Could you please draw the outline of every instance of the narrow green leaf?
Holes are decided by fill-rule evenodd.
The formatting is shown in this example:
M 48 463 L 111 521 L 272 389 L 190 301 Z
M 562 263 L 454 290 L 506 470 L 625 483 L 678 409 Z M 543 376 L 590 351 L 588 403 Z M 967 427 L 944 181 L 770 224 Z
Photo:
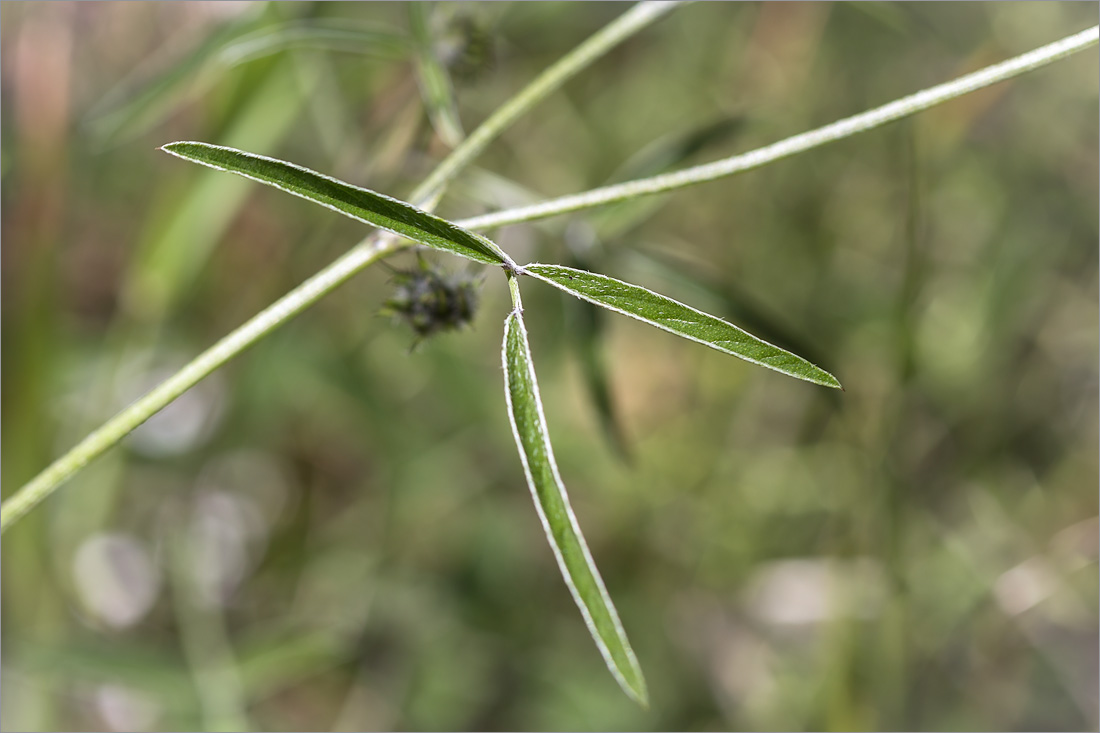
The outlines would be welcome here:
M 423 211 L 409 204 L 373 191 L 355 186 L 287 162 L 234 149 L 205 143 L 184 141 L 166 144 L 161 149 L 173 155 L 217 169 L 234 173 L 275 187 L 362 221 L 426 245 L 488 264 L 508 264 L 514 266 L 514 262 L 490 240 Z
M 534 264 L 522 268 L 523 272 L 583 299 L 724 352 L 794 377 L 825 386 L 842 388 L 835 377 L 802 358 L 759 339 L 733 325 L 649 290 L 605 276 L 556 265 Z
M 569 502 L 552 453 L 524 324 L 517 309 L 506 320 L 502 355 L 505 373 L 505 391 L 511 423 L 528 483 L 541 521 L 566 583 L 578 606 L 593 638 L 609 669 L 624 691 L 643 706 L 648 706 L 648 697 L 643 676 L 614 607 L 594 563 Z
M 631 250 L 629 257 L 635 264 L 650 269 L 689 292 L 695 291 L 707 301 L 711 301 L 719 316 L 741 324 L 743 328 L 776 345 L 797 354 L 816 364 L 823 364 L 829 358 L 816 343 L 793 327 L 786 317 L 771 309 L 738 285 L 727 281 L 705 263 L 691 261 L 668 251 L 639 247 Z

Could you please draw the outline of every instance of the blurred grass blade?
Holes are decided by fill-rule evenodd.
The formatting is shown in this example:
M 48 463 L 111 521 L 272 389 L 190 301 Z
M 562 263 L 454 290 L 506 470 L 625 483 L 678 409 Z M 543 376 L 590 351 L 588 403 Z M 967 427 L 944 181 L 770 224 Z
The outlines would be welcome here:
M 363 54 L 393 60 L 404 58 L 412 48 L 409 38 L 398 30 L 380 26 L 351 24 L 342 21 L 339 25 L 314 21 L 287 22 L 262 29 L 240 37 L 223 47 L 216 55 L 216 63 L 226 68 L 289 50 L 311 50 Z
M 601 275 L 556 265 L 532 264 L 522 269 L 525 273 L 586 300 L 632 317 L 688 339 L 791 376 L 825 386 L 842 388 L 836 378 L 802 358 L 761 340 L 726 322 L 644 288 Z
M 93 138 L 101 144 L 125 139 L 139 134 L 167 118 L 178 105 L 195 92 L 199 80 L 206 77 L 209 62 L 225 44 L 255 24 L 257 15 L 254 11 L 242 17 L 224 22 L 182 55 L 168 51 L 172 58 L 161 57 L 161 64 L 154 60 L 151 67 L 146 64 L 139 65 L 129 77 L 103 96 L 87 115 L 86 123 Z
M 618 417 L 605 356 L 605 311 L 591 302 L 573 297 L 566 293 L 562 293 L 563 307 L 566 320 L 566 335 L 567 341 L 576 354 L 579 361 L 588 399 L 596 414 L 602 432 L 619 458 L 628 463 L 632 461 L 630 446 Z M 587 260 L 575 254 L 567 263 L 571 266 L 587 269 Z
M 234 173 L 267 184 L 420 243 L 488 264 L 514 264 L 507 255 L 488 239 L 463 229 L 399 200 L 349 184 L 290 163 L 229 148 L 205 143 L 184 141 L 166 144 L 161 149 L 173 155 L 216 169 Z
M 88 115 L 88 125 L 93 136 L 101 143 L 132 137 L 160 123 L 182 104 L 216 83 L 225 72 L 238 65 L 291 50 L 309 50 L 363 54 L 389 60 L 404 58 L 412 50 L 409 38 L 398 30 L 372 25 L 325 24 L 317 21 L 292 21 L 251 30 L 257 24 L 256 13 L 248 13 L 214 30 L 181 58 L 151 73 L 143 68 L 139 70 L 140 78 L 128 80 L 105 96 Z
M 629 157 L 610 177 L 609 182 L 618 182 L 654 175 L 681 165 L 694 156 L 711 147 L 730 142 L 745 127 L 746 119 L 739 115 L 732 115 L 660 137 Z
M 616 409 L 604 352 L 605 336 L 605 311 L 589 302 L 573 298 L 567 298 L 566 308 L 567 322 L 571 326 L 570 335 L 571 344 L 577 352 L 587 393 L 599 420 L 601 429 L 616 454 L 625 462 L 630 463 L 632 459 L 630 446 Z
M 502 355 L 505 373 L 505 390 L 510 419 L 527 480 L 540 518 L 564 578 L 609 669 L 624 691 L 643 706 L 649 706 L 644 678 L 610 598 L 596 568 L 571 507 L 555 463 L 547 431 L 525 329 L 520 312 L 516 309 L 506 320 Z
M 457 146 L 465 137 L 458 114 L 453 85 L 449 75 L 436 55 L 430 29 L 428 2 L 414 2 L 408 4 L 410 25 L 417 49 L 417 66 L 420 89 L 433 127 L 445 143 L 452 148 Z
M 682 166 L 695 156 L 709 148 L 717 147 L 732 140 L 745 126 L 745 118 L 738 116 L 730 116 L 683 131 L 661 137 L 627 159 L 608 180 L 608 184 L 654 176 Z M 668 203 L 668 199 L 640 197 L 636 199 L 623 202 L 592 212 L 590 219 L 598 234 L 603 240 L 611 240 L 622 236 L 644 222 Z
M 144 231 L 121 287 L 121 304 L 127 316 L 149 324 L 156 323 L 177 304 L 179 297 L 189 291 L 249 195 L 250 183 L 237 177 L 202 175 L 186 180 L 186 187 L 167 187 L 154 198 L 145 215 Z M 289 59 L 282 59 L 254 79 L 252 87 L 239 89 L 239 101 L 224 125 L 218 142 L 231 146 L 246 144 L 258 153 L 274 152 L 293 128 L 305 101 L 300 86 L 293 77 L 293 66 Z

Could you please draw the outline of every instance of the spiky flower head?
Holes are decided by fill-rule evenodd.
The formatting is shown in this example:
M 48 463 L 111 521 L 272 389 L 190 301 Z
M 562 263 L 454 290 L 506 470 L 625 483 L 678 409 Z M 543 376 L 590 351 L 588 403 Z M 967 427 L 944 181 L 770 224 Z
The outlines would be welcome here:
M 409 325 L 421 340 L 440 332 L 456 330 L 469 324 L 474 318 L 478 302 L 478 291 L 481 281 L 479 277 L 466 273 L 448 273 L 421 259 L 419 269 L 397 270 L 394 274 L 395 292 L 384 306 L 383 313 L 393 314 Z

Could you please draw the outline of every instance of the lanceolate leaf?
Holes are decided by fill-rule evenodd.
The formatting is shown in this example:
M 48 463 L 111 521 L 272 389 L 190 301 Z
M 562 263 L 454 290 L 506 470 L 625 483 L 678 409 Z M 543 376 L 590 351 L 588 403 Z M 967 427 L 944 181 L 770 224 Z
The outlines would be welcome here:
M 716 301 L 715 307 L 720 308 L 720 316 L 739 323 L 744 328 L 766 340 L 800 355 L 813 363 L 820 364 L 828 358 L 819 345 L 791 326 L 785 317 L 773 311 L 736 284 L 725 281 L 715 273 L 707 271 L 706 264 L 690 262 L 668 251 L 637 247 L 632 249 L 630 255 L 632 259 L 654 269 L 664 277 Z
M 524 325 L 518 310 L 507 318 L 502 355 L 505 373 L 505 389 L 510 419 L 524 469 L 543 526 L 565 580 L 610 671 L 627 694 L 643 705 L 649 705 L 643 676 L 614 607 L 593 561 L 569 502 L 555 463 L 547 431 Z
M 350 217 L 395 233 L 426 245 L 488 264 L 515 264 L 494 243 L 483 237 L 423 211 L 409 204 L 373 191 L 355 186 L 290 163 L 229 148 L 198 142 L 173 142 L 161 147 L 165 152 L 220 170 L 231 172 L 272 186 L 340 212 Z
M 721 351 L 794 377 L 825 386 L 842 388 L 835 377 L 802 358 L 759 339 L 729 323 L 646 289 L 605 276 L 557 265 L 534 264 L 523 267 L 523 272 L 588 301 L 648 323 L 662 329 Z

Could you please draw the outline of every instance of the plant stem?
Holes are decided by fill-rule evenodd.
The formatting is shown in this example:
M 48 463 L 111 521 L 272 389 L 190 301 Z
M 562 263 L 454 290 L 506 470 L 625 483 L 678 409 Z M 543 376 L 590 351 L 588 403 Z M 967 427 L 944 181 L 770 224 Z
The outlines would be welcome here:
M 415 205 L 420 198 L 430 198 L 439 191 L 463 169 L 494 139 L 524 113 L 616 45 L 675 7 L 679 2 L 652 2 L 639 3 L 610 23 L 540 74 L 521 91 L 502 105 L 440 164 L 433 172 L 415 191 L 411 198 Z
M 507 271 L 508 284 L 513 306 L 513 311 L 522 313 L 523 309 L 519 287 L 517 273 L 514 271 Z
M 18 490 L 0 506 L 0 533 L 6 530 L 90 461 L 96 458 L 205 377 L 372 263 L 408 245 L 387 233 L 377 233 L 366 238 L 330 265 L 268 307 L 190 362 L 185 367 L 109 420 Z M 622 41 L 676 6 L 677 2 L 644 2 L 638 4 L 574 49 L 503 105 L 458 146 L 414 192 L 410 199 L 419 206 L 431 211 L 440 198 L 446 185 L 510 124 L 566 81 Z
M 24 486 L 0 507 L 0 531 L 5 530 L 88 462 L 97 457 L 201 380 L 358 272 L 387 253 L 387 249 L 360 244 L 215 344 L 169 378 L 109 420 Z
M 455 222 L 459 227 L 476 230 L 484 230 L 534 220 L 678 189 L 761 167 L 767 164 L 898 120 L 968 93 L 1027 72 L 1097 44 L 1100 27 L 1093 27 L 1009 60 L 899 99 L 885 105 L 746 153 L 675 172 L 594 189 L 535 204 L 469 218 Z

